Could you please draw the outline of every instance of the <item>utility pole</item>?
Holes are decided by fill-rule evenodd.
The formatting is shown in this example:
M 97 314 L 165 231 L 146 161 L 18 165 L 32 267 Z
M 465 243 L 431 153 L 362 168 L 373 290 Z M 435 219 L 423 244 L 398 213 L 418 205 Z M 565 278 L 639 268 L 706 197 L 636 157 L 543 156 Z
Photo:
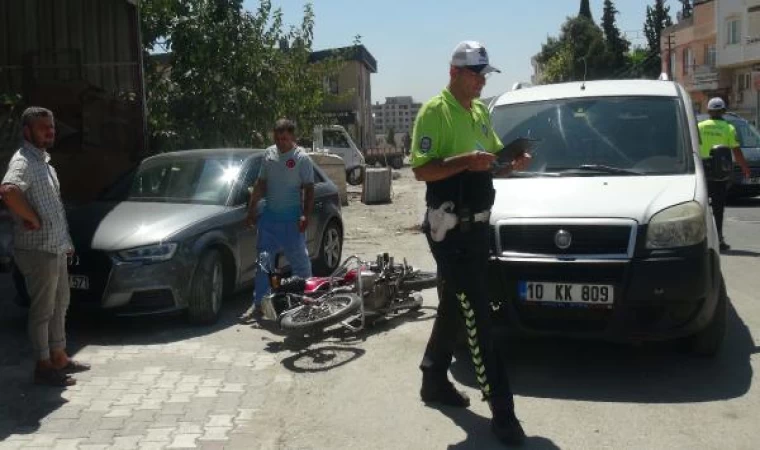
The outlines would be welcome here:
M 673 77 L 673 70 L 672 63 L 673 59 L 672 56 L 673 48 L 675 45 L 675 37 L 673 33 L 669 33 L 667 37 L 667 43 L 668 49 L 667 58 L 667 69 L 668 79 L 671 81 L 675 81 Z

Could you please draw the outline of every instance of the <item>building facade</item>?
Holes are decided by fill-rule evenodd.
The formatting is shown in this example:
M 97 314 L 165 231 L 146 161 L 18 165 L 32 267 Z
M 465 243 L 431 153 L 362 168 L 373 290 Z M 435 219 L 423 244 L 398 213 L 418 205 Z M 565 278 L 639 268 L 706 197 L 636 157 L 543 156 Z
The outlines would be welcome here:
M 366 148 L 373 147 L 375 142 L 375 133 L 372 114 L 371 93 L 371 74 L 377 73 L 377 61 L 363 45 L 349 47 L 324 50 L 312 53 L 310 60 L 315 63 L 332 57 L 342 57 L 346 60 L 338 74 L 325 80 L 325 88 L 329 95 L 323 106 L 323 111 L 330 120 L 345 127 L 360 148 Z
M 381 135 L 386 135 L 391 128 L 397 134 L 411 133 L 412 131 L 415 119 L 422 105 L 421 103 L 414 103 L 412 96 L 399 96 L 397 97 L 386 97 L 385 103 L 381 104 L 379 102 L 372 106 L 372 112 L 376 134 Z
M 756 123 L 760 123 L 758 106 L 760 95 L 760 0 L 716 0 L 716 20 L 718 41 L 717 64 L 721 74 L 730 80 L 731 86 L 727 100 L 731 110 Z
M 664 30 L 662 34 L 662 72 L 669 74 L 671 79 L 683 85 L 691 96 L 695 112 L 705 112 L 709 99 L 718 96 L 729 102 L 731 87 L 731 77 L 718 69 L 718 28 L 716 22 L 717 13 L 716 7 L 719 2 L 715 0 L 695 0 L 692 16 L 680 19 L 678 23 Z

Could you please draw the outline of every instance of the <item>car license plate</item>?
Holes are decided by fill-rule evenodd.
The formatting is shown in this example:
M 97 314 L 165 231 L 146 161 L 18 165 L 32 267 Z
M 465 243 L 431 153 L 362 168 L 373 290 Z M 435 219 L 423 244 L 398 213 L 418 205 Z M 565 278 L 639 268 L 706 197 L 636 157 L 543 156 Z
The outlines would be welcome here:
M 89 279 L 87 276 L 73 275 L 69 275 L 70 283 L 70 288 L 78 290 L 89 290 Z
M 614 300 L 614 286 L 609 285 L 583 284 L 522 281 L 518 283 L 519 296 L 522 301 L 533 303 L 553 303 L 577 305 L 612 307 Z

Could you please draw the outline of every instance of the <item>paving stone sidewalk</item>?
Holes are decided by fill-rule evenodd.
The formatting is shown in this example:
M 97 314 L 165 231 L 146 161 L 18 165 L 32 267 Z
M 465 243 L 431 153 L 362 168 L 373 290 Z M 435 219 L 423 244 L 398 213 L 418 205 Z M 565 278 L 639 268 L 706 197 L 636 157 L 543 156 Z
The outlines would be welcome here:
M 83 332 L 70 332 L 82 346 L 75 358 L 93 364 L 90 372 L 76 375 L 77 385 L 66 389 L 35 386 L 31 381 L 33 362 L 27 355 L 31 354 L 27 344 L 23 313 L 6 306 L 0 307 L 0 323 L 0 353 L 0 449 L 34 448 L 55 449 L 263 448 L 273 448 L 277 436 L 266 435 L 271 419 L 260 409 L 266 397 L 288 389 L 294 377 L 280 366 L 277 354 L 265 350 L 268 332 L 233 323 L 238 311 L 245 302 L 238 300 L 229 310 L 221 324 L 209 330 L 184 324 L 181 318 L 167 319 L 166 330 L 162 329 L 161 319 L 144 320 L 146 329 L 142 334 L 140 319 L 129 326 L 123 319 Z

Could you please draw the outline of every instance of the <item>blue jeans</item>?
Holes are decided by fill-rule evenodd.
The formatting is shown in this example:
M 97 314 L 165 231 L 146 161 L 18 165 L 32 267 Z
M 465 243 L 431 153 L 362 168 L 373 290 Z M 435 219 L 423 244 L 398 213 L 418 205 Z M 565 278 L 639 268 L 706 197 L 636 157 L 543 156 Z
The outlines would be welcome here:
M 273 258 L 282 251 L 288 260 L 294 276 L 305 278 L 311 277 L 311 264 L 306 244 L 305 235 L 299 231 L 297 220 L 282 222 L 274 221 L 265 213 L 260 216 L 258 223 L 257 237 L 258 241 L 257 250 L 259 255 L 263 252 L 267 252 Z M 270 288 L 267 274 L 259 268 L 255 279 L 254 300 L 254 305 L 260 305 L 262 300 L 269 292 Z

